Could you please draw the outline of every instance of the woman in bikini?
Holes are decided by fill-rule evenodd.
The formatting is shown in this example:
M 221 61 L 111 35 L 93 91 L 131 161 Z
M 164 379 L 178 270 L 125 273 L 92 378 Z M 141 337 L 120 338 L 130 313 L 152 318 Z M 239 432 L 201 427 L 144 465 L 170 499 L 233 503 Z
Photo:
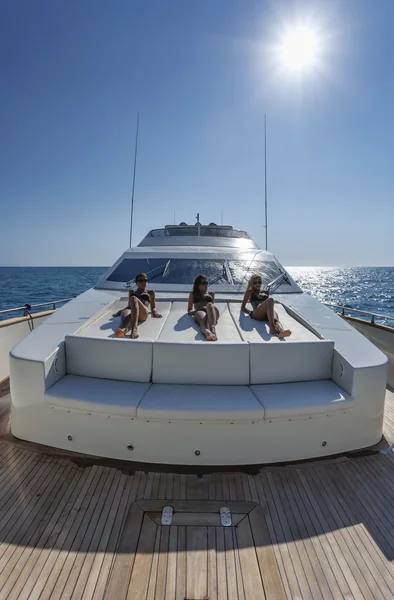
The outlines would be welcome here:
M 282 339 L 291 335 L 291 330 L 285 330 L 279 321 L 278 315 L 274 309 L 274 300 L 268 297 L 268 293 L 260 293 L 262 282 L 261 275 L 255 274 L 250 279 L 242 301 L 241 310 L 249 314 L 251 318 L 261 321 L 268 320 L 270 333 Z M 252 311 L 246 308 L 248 301 L 252 306 L 253 310 Z
M 148 279 L 146 273 L 139 273 L 135 279 L 137 286 L 137 290 L 130 290 L 128 296 L 128 304 L 126 308 L 120 310 L 111 316 L 116 317 L 121 315 L 120 327 L 116 330 L 115 335 L 118 338 L 124 338 L 129 330 L 131 330 L 130 339 L 136 339 L 139 337 L 138 328 L 138 323 L 146 321 L 149 313 L 148 307 L 150 306 L 152 317 L 161 319 L 162 315 L 158 313 L 155 307 L 155 292 L 152 290 L 147 290 L 146 287 Z
M 201 331 L 205 336 L 208 341 L 217 341 L 216 326 L 219 316 L 219 312 L 216 306 L 214 306 L 214 300 L 215 294 L 212 292 L 208 293 L 208 282 L 206 276 L 200 274 L 195 280 L 192 291 L 189 296 L 188 307 L 188 314 L 193 315 L 195 321 L 200 327 Z

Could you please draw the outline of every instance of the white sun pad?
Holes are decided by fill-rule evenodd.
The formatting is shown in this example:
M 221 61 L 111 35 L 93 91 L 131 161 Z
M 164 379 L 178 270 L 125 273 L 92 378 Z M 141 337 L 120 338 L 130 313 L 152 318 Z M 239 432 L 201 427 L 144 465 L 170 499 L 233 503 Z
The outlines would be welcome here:
M 330 380 L 316 381 L 268 385 L 254 385 L 249 387 L 259 401 L 265 407 L 265 420 L 270 420 L 282 418 L 290 419 L 321 414 L 329 414 L 338 410 L 348 410 L 354 405 L 354 401 L 351 395 L 350 395 Z
M 157 303 L 158 312 L 164 316 L 160 319 L 149 315 L 146 322 L 139 324 L 138 328 L 140 337 L 132 341 L 129 336 L 123 339 L 116 338 L 114 334 L 120 323 L 120 317 L 113 318 L 112 314 L 125 306 L 125 302 L 118 302 L 98 318 L 93 318 L 75 334 L 66 336 L 65 341 L 67 369 L 68 374 L 127 381 L 150 382 L 152 373 L 153 341 L 158 337 L 163 327 L 171 306 L 170 302 L 162 303 Z
M 153 358 L 152 381 L 156 383 L 202 384 L 221 385 L 247 385 L 249 381 L 249 348 L 247 343 L 242 340 L 229 312 L 227 304 L 218 304 L 220 315 L 217 327 L 218 342 L 208 342 L 200 331 L 192 316 L 186 314 L 187 308 L 187 303 L 174 302 L 168 317 L 161 333 L 153 348 Z
M 291 330 L 292 335 L 280 341 L 277 336 L 269 334 L 269 327 L 268 322 L 255 320 L 243 313 L 238 305 L 230 304 L 230 311 L 236 323 L 242 337 L 250 344 L 250 384 L 263 384 L 293 382 L 327 379 L 331 376 L 334 342 L 329 340 L 321 340 L 298 321 L 290 316 L 281 304 L 275 302 L 275 310 L 284 328 Z
M 137 418 L 147 420 L 172 421 L 194 421 L 205 422 L 209 421 L 232 422 L 252 422 L 264 419 L 264 410 L 261 404 L 247 386 L 216 386 L 194 385 L 167 385 L 153 384 L 142 400 L 137 410 Z
M 137 406 L 148 389 L 150 384 L 134 383 L 122 381 L 106 380 L 88 377 L 83 377 L 67 375 L 45 392 L 45 400 L 49 405 L 70 409 L 76 409 L 88 412 L 110 415 L 120 415 L 135 418 Z

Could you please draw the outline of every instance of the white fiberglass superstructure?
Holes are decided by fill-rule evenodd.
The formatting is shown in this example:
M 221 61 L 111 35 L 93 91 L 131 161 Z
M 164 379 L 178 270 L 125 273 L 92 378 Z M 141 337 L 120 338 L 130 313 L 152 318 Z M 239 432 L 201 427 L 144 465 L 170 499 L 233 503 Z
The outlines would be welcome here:
M 150 231 L 138 246 L 127 250 L 94 287 L 66 304 L 13 348 L 10 355 L 12 433 L 18 438 L 79 453 L 145 463 L 203 466 L 244 465 L 292 461 L 324 456 L 370 447 L 381 439 L 388 358 L 344 320 L 300 289 L 272 253 L 260 250 L 248 234 L 230 227 L 181 224 Z M 136 340 L 115 338 L 120 319 L 111 316 L 127 303 L 127 290 L 138 272 L 148 273 L 148 287 L 156 291 L 156 305 L 163 319 L 149 318 L 139 326 L 140 337 Z M 269 334 L 268 323 L 253 320 L 240 310 L 246 283 L 254 271 L 260 273 L 275 302 L 275 308 L 283 325 L 293 332 L 285 341 Z M 220 312 L 217 343 L 206 342 L 187 310 L 187 302 L 195 277 L 202 273 L 207 276 Z

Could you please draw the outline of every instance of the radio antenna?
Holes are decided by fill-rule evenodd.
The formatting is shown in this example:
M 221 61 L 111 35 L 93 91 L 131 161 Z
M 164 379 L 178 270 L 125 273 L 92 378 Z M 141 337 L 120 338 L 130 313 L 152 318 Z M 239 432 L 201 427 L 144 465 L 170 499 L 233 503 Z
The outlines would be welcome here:
M 265 250 L 268 251 L 268 231 L 267 210 L 267 138 L 266 134 L 267 130 L 266 123 L 266 114 L 264 114 L 264 174 L 265 196 Z
M 129 246 L 131 249 L 132 243 L 133 218 L 134 202 L 134 195 L 135 185 L 136 169 L 137 159 L 138 145 L 139 123 L 139 113 L 138 111 L 137 122 L 136 135 L 135 144 L 134 167 L 133 172 L 132 195 L 131 200 L 131 204 L 130 227 L 130 237 Z

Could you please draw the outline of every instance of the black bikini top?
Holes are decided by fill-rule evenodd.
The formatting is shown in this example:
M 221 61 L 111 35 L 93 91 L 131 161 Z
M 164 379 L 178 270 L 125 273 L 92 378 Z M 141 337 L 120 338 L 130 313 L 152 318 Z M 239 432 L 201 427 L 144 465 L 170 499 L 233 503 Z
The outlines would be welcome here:
M 134 291 L 134 296 L 138 298 L 143 304 L 149 304 L 150 300 L 150 296 L 148 292 L 146 291 L 138 293 L 138 289 Z
M 268 295 L 266 294 L 257 294 L 256 292 L 252 291 L 250 298 L 250 302 L 252 305 L 256 303 L 257 304 L 264 302 L 266 299 L 267 301 Z

